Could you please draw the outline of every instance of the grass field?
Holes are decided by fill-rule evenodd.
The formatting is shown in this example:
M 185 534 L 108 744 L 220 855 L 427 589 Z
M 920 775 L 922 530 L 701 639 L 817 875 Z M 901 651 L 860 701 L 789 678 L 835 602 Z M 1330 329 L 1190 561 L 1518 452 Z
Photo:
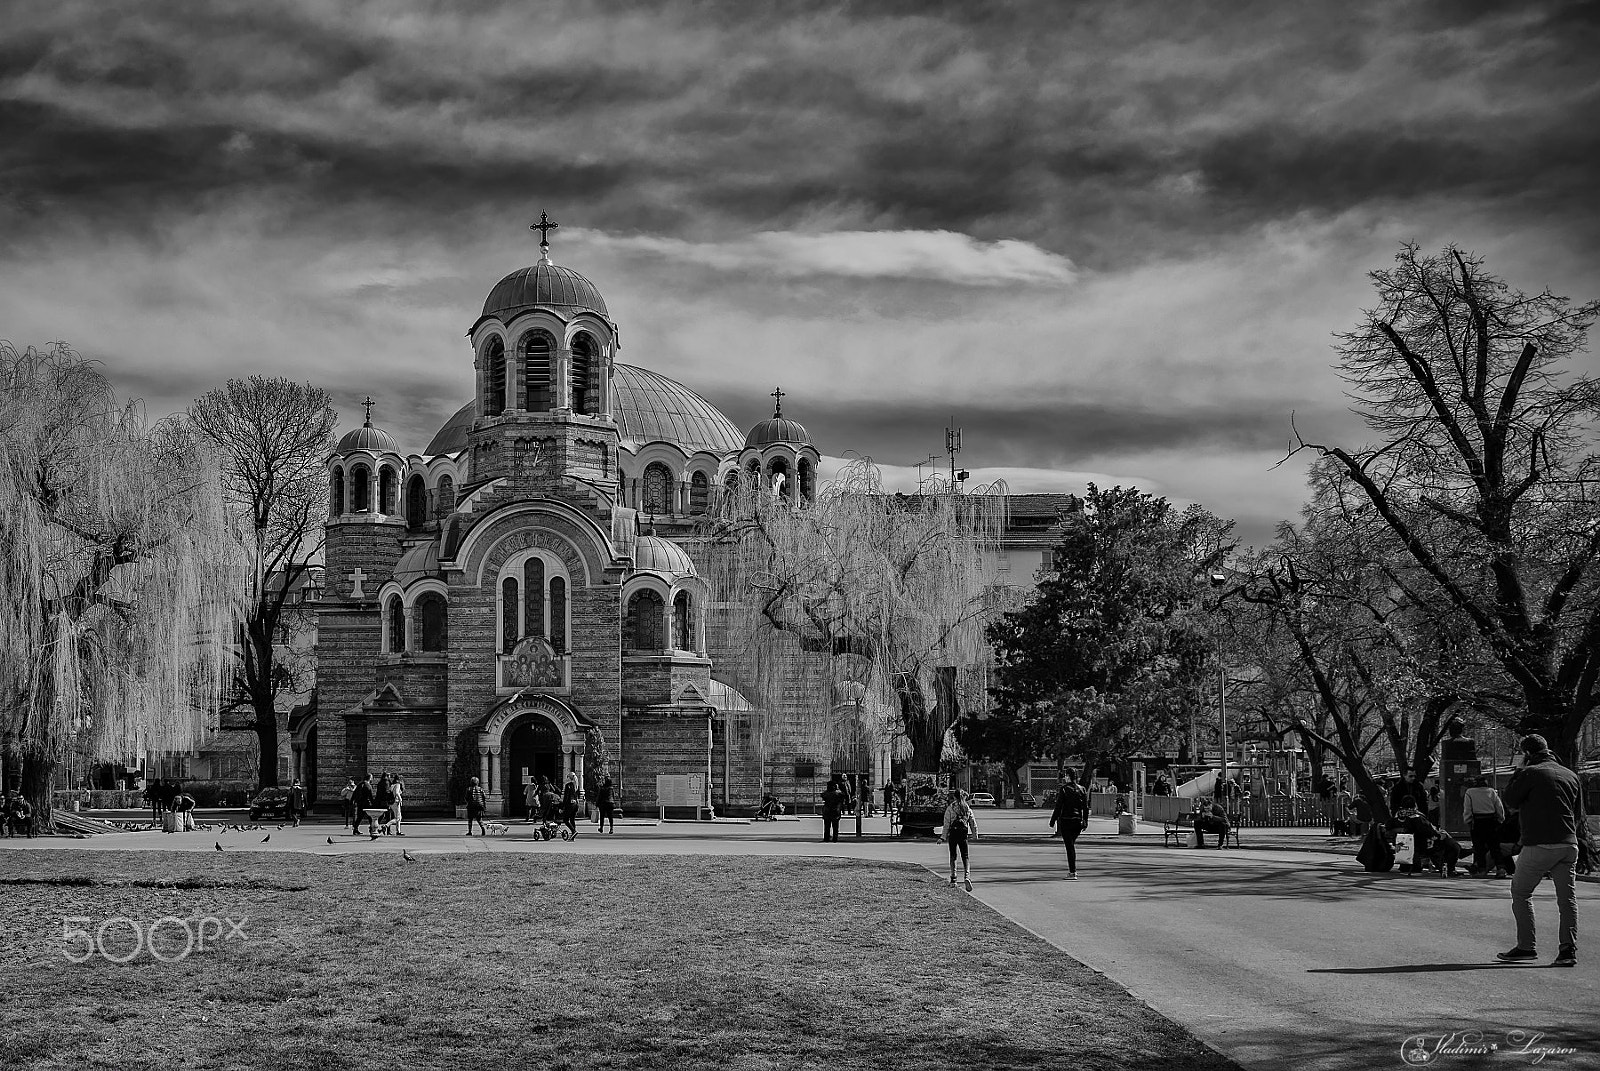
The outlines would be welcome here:
M 371 858 L 37 851 L 0 854 L 0 1066 L 29 1068 L 278 1068 L 306 1071 L 328 1068 L 825 1068 L 829 1071 L 1062 1067 L 1076 1070 L 1235 1067 L 1116 987 L 918 867 L 834 860 L 485 854 Z M 63 941 L 63 918 L 92 934 L 104 925 L 104 950 L 120 960 L 136 947 L 133 928 L 164 918 L 242 920 L 243 934 L 186 956 L 183 926 L 163 922 L 146 950 L 121 965 L 95 954 L 81 964 L 67 961 L 86 940 Z

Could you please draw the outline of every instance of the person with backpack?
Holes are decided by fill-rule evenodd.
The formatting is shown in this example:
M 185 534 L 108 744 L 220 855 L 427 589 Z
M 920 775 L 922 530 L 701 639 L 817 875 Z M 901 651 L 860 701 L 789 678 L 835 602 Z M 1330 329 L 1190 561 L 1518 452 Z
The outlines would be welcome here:
M 1075 771 L 1069 769 L 1064 772 L 1064 782 L 1058 793 L 1056 803 L 1049 822 L 1063 840 L 1069 867 L 1068 880 L 1077 880 L 1076 869 L 1076 841 L 1086 827 L 1090 812 L 1089 794 L 1077 783 Z
M 950 861 L 950 885 L 956 885 L 956 864 L 958 852 L 961 860 L 963 882 L 967 891 L 971 891 L 969 848 L 969 839 L 977 835 L 976 819 L 967 792 L 955 788 L 944 813 L 944 835 L 949 847 Z

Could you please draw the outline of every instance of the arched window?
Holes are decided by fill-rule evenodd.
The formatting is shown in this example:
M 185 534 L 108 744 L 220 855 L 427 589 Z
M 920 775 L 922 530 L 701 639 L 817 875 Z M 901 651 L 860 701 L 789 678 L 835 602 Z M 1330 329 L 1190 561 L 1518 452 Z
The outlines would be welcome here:
M 427 492 L 424 478 L 419 474 L 415 474 L 408 479 L 406 498 L 406 517 L 407 527 L 414 530 L 423 526 L 427 519 Z
M 571 347 L 571 373 L 570 377 L 571 407 L 575 413 L 593 415 L 597 408 L 598 396 L 598 348 L 591 336 L 584 332 L 580 332 L 573 337 Z
M 545 577 L 545 565 L 542 559 L 536 556 L 528 559 L 524 564 L 525 613 L 523 635 L 543 637 L 545 633 L 544 621 L 546 588 Z
M 332 470 L 330 481 L 330 495 L 329 508 L 330 516 L 336 517 L 345 512 L 345 482 L 344 471 L 342 467 L 337 467 Z
M 692 474 L 690 485 L 690 514 L 704 514 L 709 507 L 709 480 L 704 472 L 698 471 Z
M 658 514 L 674 512 L 671 499 L 672 477 L 669 469 L 661 462 L 653 462 L 646 467 L 643 476 L 643 499 L 642 508 L 646 513 Z
M 800 458 L 797 463 L 800 496 L 803 501 L 812 502 L 815 498 L 815 476 L 813 464 L 808 458 Z
M 379 505 L 378 512 L 385 515 L 393 515 L 396 511 L 396 472 L 390 467 L 386 465 L 380 468 L 379 481 Z
M 691 599 L 687 592 L 679 592 L 674 600 L 673 611 L 673 647 L 679 650 L 690 651 L 695 650 Z
M 449 516 L 454 511 L 456 503 L 453 479 L 449 475 L 441 477 L 437 487 L 436 496 L 436 513 L 441 518 Z
M 785 498 L 789 497 L 791 493 L 789 469 L 786 459 L 779 457 L 774 457 L 768 465 L 765 483 L 763 490 L 775 497 Z
M 406 650 L 406 626 L 404 606 L 400 595 L 392 595 L 387 602 L 387 614 L 388 634 L 387 639 L 388 653 L 399 654 Z
M 484 352 L 483 365 L 484 394 L 482 411 L 485 416 L 498 416 L 504 412 L 506 391 L 506 364 L 504 343 L 497 334 L 491 338 Z
M 424 652 L 441 652 L 446 650 L 448 645 L 447 602 L 443 595 L 430 591 L 419 596 L 414 607 L 417 620 L 419 649 Z
M 350 513 L 369 512 L 371 508 L 371 477 L 370 470 L 365 464 L 356 464 L 350 471 Z
M 554 408 L 554 398 L 552 368 L 553 340 L 546 332 L 534 331 L 524 336 L 522 341 L 523 395 L 522 408 L 528 411 L 543 412 Z
M 631 650 L 659 651 L 665 647 L 664 626 L 664 601 L 658 593 L 647 589 L 635 593 L 629 600 L 626 617 L 624 647 Z
M 550 623 L 551 627 L 549 641 L 558 654 L 565 654 L 567 650 L 567 591 L 565 579 L 559 577 L 553 577 L 549 584 Z
M 518 580 L 514 577 L 505 577 L 501 587 L 501 652 L 509 654 L 516 645 L 518 638 L 518 613 L 519 609 L 518 590 Z

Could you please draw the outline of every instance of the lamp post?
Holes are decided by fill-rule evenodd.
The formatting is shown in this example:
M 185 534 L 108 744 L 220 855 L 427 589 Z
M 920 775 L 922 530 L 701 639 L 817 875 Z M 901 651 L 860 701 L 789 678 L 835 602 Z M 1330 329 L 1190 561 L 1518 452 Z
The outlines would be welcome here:
M 1218 699 L 1221 733 L 1221 765 L 1220 782 L 1226 782 L 1228 765 L 1228 742 L 1229 744 L 1226 704 L 1226 664 L 1219 653 L 1218 664 Z

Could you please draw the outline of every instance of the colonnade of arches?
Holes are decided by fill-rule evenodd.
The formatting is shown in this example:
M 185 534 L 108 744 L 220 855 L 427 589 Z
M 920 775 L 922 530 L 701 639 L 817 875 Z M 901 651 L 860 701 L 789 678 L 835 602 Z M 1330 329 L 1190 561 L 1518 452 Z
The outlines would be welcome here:
M 765 494 L 786 499 L 794 504 L 814 502 L 816 494 L 816 469 L 814 461 L 809 457 L 800 454 L 794 458 L 792 468 L 790 458 L 783 454 L 774 454 L 764 459 L 757 457 L 746 458 L 742 467 L 730 469 L 724 478 L 724 488 L 730 494 L 738 491 L 741 475 L 752 482 Z
M 329 499 L 329 517 L 363 513 L 393 516 L 401 514 L 400 469 L 393 464 L 362 459 L 351 462 L 335 462 L 330 470 Z M 408 531 L 422 530 L 429 522 L 442 519 L 454 511 L 456 504 L 455 480 L 448 474 L 441 475 L 431 489 L 423 472 L 413 472 L 404 483 L 403 514 Z
M 505 337 L 496 330 L 483 344 L 480 353 L 482 393 L 480 410 L 484 416 L 499 416 L 510 410 L 542 412 L 565 407 L 579 414 L 598 416 L 605 412 L 605 362 L 603 346 L 591 331 L 581 330 L 574 332 L 563 348 L 556 335 L 544 327 L 535 327 L 520 335 L 513 353 L 508 353 Z
M 661 652 L 672 650 L 703 653 L 704 646 L 703 629 L 699 616 L 700 606 L 695 596 L 688 590 L 676 589 L 665 594 L 652 587 L 643 587 L 632 592 L 626 600 L 622 625 L 622 646 L 625 651 L 646 652 Z

